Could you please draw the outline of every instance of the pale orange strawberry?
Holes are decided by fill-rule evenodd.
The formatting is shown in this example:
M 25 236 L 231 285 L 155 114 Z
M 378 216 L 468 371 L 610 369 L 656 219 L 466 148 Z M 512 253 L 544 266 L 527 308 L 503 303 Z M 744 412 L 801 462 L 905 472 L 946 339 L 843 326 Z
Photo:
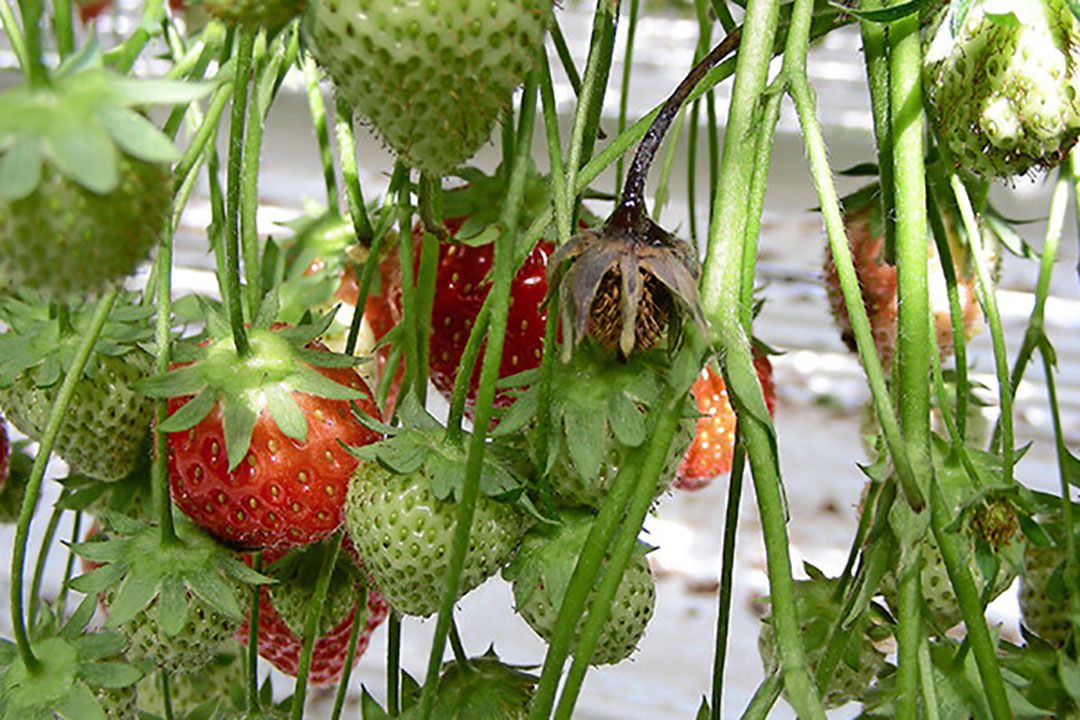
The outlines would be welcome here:
M 704 488 L 717 476 L 730 471 L 734 452 L 736 417 L 730 402 L 723 378 L 710 366 L 706 366 L 691 389 L 701 416 L 698 420 L 695 438 L 679 466 L 673 486 L 679 489 L 692 491 Z M 771 363 L 767 356 L 755 354 L 754 363 L 770 415 L 775 411 L 775 388 Z

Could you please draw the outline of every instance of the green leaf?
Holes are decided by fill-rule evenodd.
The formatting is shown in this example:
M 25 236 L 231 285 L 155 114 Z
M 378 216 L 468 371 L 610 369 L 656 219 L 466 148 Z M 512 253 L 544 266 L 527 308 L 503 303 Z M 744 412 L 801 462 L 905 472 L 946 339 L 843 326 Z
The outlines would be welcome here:
M 364 396 L 360 391 L 349 388 L 336 382 L 309 368 L 304 367 L 299 369 L 288 378 L 286 383 L 295 389 L 312 396 L 336 400 L 356 400 Z
M 593 478 L 598 474 L 604 461 L 605 437 L 607 431 L 605 413 L 594 407 L 584 407 L 575 403 L 567 403 L 564 408 L 565 438 L 571 461 L 579 474 L 585 478 Z
M 125 571 L 124 567 L 110 564 L 93 570 L 76 577 L 69 581 L 69 586 L 76 591 L 91 595 L 103 592 L 114 586 L 123 575 Z
M 123 652 L 127 645 L 127 640 L 121 633 L 100 631 L 78 636 L 74 641 L 80 660 L 85 661 L 93 661 L 106 658 L 113 658 Z
M 55 710 L 65 720 L 107 720 L 100 704 L 92 692 L 82 683 L 77 683 L 56 702 Z
M 111 88 L 114 99 L 121 104 L 132 106 L 188 104 L 203 97 L 213 90 L 215 84 L 207 82 L 199 83 L 159 79 L 116 78 L 111 83 Z
M 51 129 L 45 137 L 45 149 L 54 166 L 64 175 L 92 192 L 105 194 L 115 189 L 119 182 L 119 172 L 117 152 L 114 143 L 99 121 L 89 118 L 78 124 Z
M 181 397 L 187 395 L 194 395 L 205 388 L 207 384 L 203 369 L 197 365 L 187 365 L 160 375 L 153 376 L 139 381 L 134 384 L 134 388 L 145 395 L 156 398 L 164 398 Z
M 19 137 L 0 159 L 0 197 L 9 200 L 19 200 L 31 194 L 40 182 L 42 172 L 42 159 L 40 138 L 24 135 Z
M 142 673 L 134 666 L 126 663 L 114 662 L 84 664 L 80 669 L 80 675 L 90 686 L 111 689 L 116 689 L 128 687 L 141 679 Z
M 172 433 L 187 430 L 202 422 L 216 405 L 220 393 L 217 389 L 207 388 L 185 404 L 160 425 L 160 429 L 167 433 Z
M 267 406 L 276 425 L 285 435 L 302 443 L 306 440 L 308 429 L 308 423 L 304 414 L 290 392 L 279 386 L 272 386 L 265 389 L 265 395 Z
M 244 401 L 232 398 L 225 398 L 223 413 L 222 411 L 224 436 L 229 464 L 229 471 L 232 472 L 244 459 L 250 447 L 251 438 L 257 416 L 256 412 Z
M 202 600 L 226 615 L 237 620 L 242 619 L 243 614 L 231 587 L 218 573 L 200 573 L 186 578 L 192 591 Z
M 157 609 L 159 625 L 167 636 L 173 637 L 180 633 L 186 623 L 188 610 L 186 590 L 182 581 L 176 575 L 168 575 L 162 583 L 157 602 Z
M 639 447 L 645 440 L 647 435 L 644 418 L 633 401 L 624 393 L 618 393 L 611 396 L 608 401 L 608 422 L 617 439 L 623 444 L 629 447 Z
M 106 106 L 98 110 L 98 115 L 118 146 L 133 157 L 152 163 L 172 163 L 177 161 L 183 156 L 179 150 L 166 135 L 143 116 L 132 110 L 115 106 Z
M 161 578 L 142 573 L 132 572 L 123 581 L 109 608 L 109 616 L 105 623 L 106 627 L 114 628 L 119 627 L 132 619 L 151 602 L 158 590 Z

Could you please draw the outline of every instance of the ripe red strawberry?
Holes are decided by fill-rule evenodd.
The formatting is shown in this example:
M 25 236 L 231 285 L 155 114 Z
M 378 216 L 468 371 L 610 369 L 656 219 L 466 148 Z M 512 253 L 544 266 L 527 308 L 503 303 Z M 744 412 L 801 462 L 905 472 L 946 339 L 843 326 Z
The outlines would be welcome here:
M 85 25 L 96 19 L 112 6 L 112 0 L 76 0 L 75 6 L 80 22 Z
M 492 267 L 494 251 L 491 243 L 478 246 L 445 243 L 440 246 L 430 345 L 429 371 L 432 383 L 446 397 L 450 396 L 469 334 L 490 289 L 489 274 Z M 507 377 L 539 366 L 542 355 L 547 313 L 544 301 L 547 290 L 546 272 L 548 261 L 555 247 L 542 240 L 535 247 L 513 280 L 506 336 L 500 368 L 500 377 Z M 483 355 L 481 350 L 471 380 L 467 403 L 471 407 L 475 399 Z M 511 404 L 511 398 L 504 392 L 498 392 L 495 406 L 504 407 Z M 455 219 L 445 223 L 454 233 L 461 225 L 462 219 Z
M 369 587 L 365 608 L 360 613 L 356 603 L 358 583 L 362 582 L 355 549 L 346 539 L 338 558 L 324 606 L 314 650 L 309 680 L 314 686 L 338 683 L 342 676 L 349 639 L 358 615 L 364 626 L 360 629 L 355 659 L 359 659 L 366 650 L 373 632 L 387 617 L 390 608 L 379 592 Z M 280 569 L 270 567 L 270 572 L 280 583 L 271 587 L 260 588 L 260 602 L 258 640 L 259 654 L 283 673 L 296 677 L 303 643 L 303 627 L 315 584 L 313 575 L 318 572 L 322 559 L 314 555 L 327 549 L 319 548 L 315 554 L 286 559 Z M 246 644 L 249 639 L 249 616 L 237 632 L 237 639 Z M 283 556 L 281 552 L 272 550 L 266 554 L 266 559 L 272 565 Z
M 376 441 L 379 435 L 365 427 L 353 414 L 352 403 L 368 416 L 378 416 L 369 388 L 351 366 L 352 360 L 330 352 L 314 338 L 324 331 L 331 318 L 324 318 L 320 323 L 295 327 L 277 325 L 249 330 L 250 356 L 241 359 L 228 332 L 200 344 L 197 364 L 177 363 L 169 374 L 150 379 L 142 388 L 150 394 L 169 397 L 169 418 L 162 427 L 168 434 L 170 482 L 173 501 L 203 529 L 228 544 L 245 548 L 308 544 L 324 538 L 340 526 L 348 479 L 358 463 L 341 445 L 360 446 Z M 209 325 L 228 328 L 218 318 Z
M 691 389 L 701 416 L 697 421 L 697 428 L 694 440 L 680 464 L 673 484 L 675 488 L 692 491 L 704 488 L 717 476 L 730 471 L 734 450 L 736 416 L 729 400 L 723 377 L 706 365 Z M 770 415 L 775 411 L 775 388 L 771 363 L 766 355 L 755 355 L 754 363 Z

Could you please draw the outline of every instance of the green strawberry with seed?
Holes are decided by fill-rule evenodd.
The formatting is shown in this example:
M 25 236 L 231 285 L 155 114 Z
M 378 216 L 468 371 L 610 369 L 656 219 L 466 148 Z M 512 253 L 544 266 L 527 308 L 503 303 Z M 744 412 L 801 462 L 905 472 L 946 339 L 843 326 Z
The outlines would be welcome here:
M 549 641 L 554 632 L 556 619 L 577 560 L 584 546 L 593 521 L 592 514 L 581 511 L 571 511 L 562 515 L 556 525 L 538 525 L 525 536 L 517 556 L 503 572 L 504 578 L 513 583 L 516 611 L 542 638 Z M 636 648 L 653 614 L 655 603 L 655 585 L 646 556 L 647 546 L 640 545 L 628 565 L 612 602 L 610 614 L 604 625 L 590 661 L 594 665 L 615 664 L 630 656 Z M 582 626 L 588 616 L 587 612 L 580 621 Z
M 537 678 L 516 667 L 502 663 L 492 648 L 482 656 L 469 659 L 465 669 L 456 661 L 447 663 L 438 681 L 437 698 L 431 720 L 527 720 Z M 408 708 L 401 716 L 402 720 L 416 720 L 421 717 L 419 703 Z M 370 720 L 365 713 L 365 719 Z
M 137 685 L 130 685 L 119 689 L 101 689 L 97 691 L 96 696 L 104 713 L 106 720 L 134 720 L 138 719 L 137 700 Z
M 947 148 L 961 167 L 986 177 L 1009 177 L 1058 164 L 1080 135 L 1080 21 L 1071 13 L 1069 0 L 976 0 L 970 3 L 952 3 L 940 12 L 928 32 L 924 63 L 926 92 L 939 142 Z
M 419 408 L 412 396 L 408 396 L 399 410 L 409 429 L 381 428 L 393 437 L 386 441 L 354 451 L 361 460 L 349 484 L 344 513 L 348 533 L 368 572 L 392 608 L 404 614 L 425 617 L 437 612 L 448 567 L 466 461 L 464 446 L 444 439 L 444 429 Z M 516 497 L 523 500 L 520 479 L 489 450 L 486 458 L 458 595 L 465 595 L 498 571 L 510 558 L 527 525 L 524 514 L 507 500 Z
M 852 622 L 850 638 L 829 681 L 829 687 L 822 700 L 826 708 L 834 708 L 861 699 L 884 665 L 885 654 L 876 648 L 869 633 L 872 629 L 868 611 L 864 612 Z M 814 676 L 828 649 L 829 631 L 836 618 L 844 612 L 843 597 L 836 597 L 837 581 L 823 576 L 812 567 L 808 567 L 812 579 L 796 582 L 796 604 L 799 621 L 800 637 L 804 643 L 810 674 Z M 767 674 L 776 671 L 779 665 L 775 633 L 770 617 L 765 617 L 758 638 L 758 648 Z
M 77 385 L 53 451 L 67 462 L 72 471 L 105 481 L 124 479 L 134 468 L 150 425 L 152 403 L 131 386 L 151 373 L 152 359 L 138 344 L 151 338 L 152 330 L 148 321 L 154 309 L 136 304 L 130 296 L 117 301 Z M 0 320 L 10 327 L 0 338 L 0 404 L 12 424 L 33 440 L 40 440 L 54 402 L 96 308 L 93 304 L 71 306 L 67 319 L 60 319 L 38 295 L 26 294 L 19 299 L 0 299 Z
M 96 43 L 89 43 L 78 56 L 65 63 L 43 83 L 16 86 L 0 95 L 0 212 L 0 295 L 26 289 L 39 291 L 52 301 L 79 301 L 130 276 L 162 234 L 172 211 L 172 179 L 167 163 L 181 159 L 179 149 L 138 110 L 150 104 L 186 104 L 205 94 L 211 86 L 161 80 L 139 81 L 104 70 Z
M 551 429 L 546 458 L 536 458 L 538 465 L 547 469 L 551 487 L 557 501 L 564 505 L 598 508 L 605 498 L 616 475 L 632 450 L 643 445 L 650 434 L 645 415 L 669 377 L 666 365 L 666 351 L 637 352 L 625 362 L 615 362 L 590 340 L 580 346 L 567 364 L 556 364 L 550 392 Z M 679 409 L 684 417 L 678 428 L 656 486 L 657 497 L 667 489 L 695 435 L 698 413 L 693 398 L 687 392 Z M 533 416 L 537 407 L 539 387 L 535 384 L 524 392 L 496 430 L 494 435 L 511 437 L 519 433 L 523 423 Z M 530 423 L 525 436 L 535 455 L 538 440 L 536 423 Z
M 195 672 L 170 675 L 170 700 L 174 712 L 184 714 L 209 701 L 216 700 L 222 709 L 235 709 L 243 706 L 243 693 L 245 686 L 245 675 L 241 659 L 242 647 L 233 640 L 223 645 L 219 653 L 201 669 Z M 147 674 L 138 684 L 138 710 L 160 716 L 165 717 L 164 702 L 160 671 Z
M 552 13 L 552 0 L 454 0 L 315 0 L 307 28 L 315 56 L 333 80 L 339 92 L 409 166 L 437 175 L 444 175 L 468 159 L 486 142 L 500 113 L 510 106 L 511 94 L 531 70 Z
M 1030 630 L 1051 644 L 1060 647 L 1064 645 L 1072 631 L 1071 608 L 1066 587 L 1062 576 L 1066 555 L 1065 548 L 1058 546 L 1041 548 L 1029 544 L 1024 555 L 1024 571 L 1021 577 L 1019 602 L 1023 624 Z

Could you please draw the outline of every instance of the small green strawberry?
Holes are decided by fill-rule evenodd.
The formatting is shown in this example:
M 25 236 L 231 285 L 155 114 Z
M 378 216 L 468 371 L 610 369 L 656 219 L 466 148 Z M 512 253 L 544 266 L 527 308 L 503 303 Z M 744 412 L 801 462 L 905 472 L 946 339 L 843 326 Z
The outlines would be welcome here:
M 632 450 L 642 445 L 648 437 L 646 411 L 668 379 L 665 351 L 637 352 L 623 363 L 616 363 L 593 342 L 585 342 L 574 354 L 567 364 L 556 364 L 551 387 L 551 429 L 547 458 L 538 459 L 538 465 L 548 469 L 548 476 L 555 499 L 562 505 L 598 508 L 605 498 L 616 475 Z M 667 490 L 681 461 L 695 436 L 698 415 L 693 397 L 688 392 L 682 402 L 683 419 L 678 428 L 656 487 L 656 496 Z M 513 436 L 521 431 L 521 421 L 531 414 L 538 401 L 538 387 L 534 384 L 522 395 L 495 432 L 499 436 Z M 537 442 L 537 427 L 533 422 L 526 431 L 526 441 L 535 449 Z
M 871 624 L 868 610 L 863 612 L 851 625 L 851 636 L 829 682 L 829 688 L 822 700 L 826 708 L 835 708 L 861 699 L 884 665 L 885 654 L 876 648 L 870 636 Z M 812 567 L 808 567 L 812 579 L 796 582 L 796 604 L 799 621 L 800 637 L 804 641 L 810 673 L 815 674 L 828 649 L 830 628 L 838 616 L 844 612 L 843 598 L 836 597 L 837 581 L 823 576 Z M 774 627 L 771 622 L 771 616 L 767 616 L 762 623 L 758 639 L 758 647 L 766 673 L 773 673 L 779 666 Z
M 1071 610 L 1066 588 L 1061 575 L 1066 557 L 1065 549 L 1059 546 L 1043 548 L 1028 544 L 1024 556 L 1024 571 L 1021 577 L 1019 602 L 1023 624 L 1030 630 L 1051 644 L 1060 647 L 1064 645 L 1072 630 Z
M 536 51 L 541 47 L 552 11 L 552 0 L 457 0 L 448 3 L 435 0 L 318 0 L 312 3 L 309 37 L 314 53 L 346 100 L 409 166 L 437 175 L 445 175 L 471 157 L 486 142 L 500 113 L 510 105 L 511 95 L 533 66 Z
M 222 709 L 238 709 L 243 707 L 245 681 L 246 677 L 241 659 L 242 647 L 234 640 L 224 644 L 216 656 L 199 671 L 179 674 L 170 674 L 170 697 L 172 709 L 181 716 L 209 701 L 217 701 Z M 137 706 L 140 711 L 165 718 L 164 701 L 160 672 L 152 672 L 144 677 L 138 684 Z
M 951 452 L 949 443 L 937 435 L 932 435 L 933 460 L 937 479 L 952 511 L 962 515 L 957 530 L 962 541 L 965 561 L 980 594 L 995 598 L 1011 586 L 1022 566 L 1025 545 L 1016 511 L 1009 500 L 998 494 L 1009 489 L 1003 485 L 1000 458 L 971 448 L 967 449 L 968 456 L 987 487 L 976 489 L 955 454 Z M 961 621 L 961 613 L 938 544 L 929 530 L 922 543 L 921 587 L 925 603 L 926 619 L 934 629 L 944 632 Z M 899 606 L 895 573 L 890 571 L 883 577 L 880 589 L 888 605 L 894 610 Z M 984 567 L 993 571 L 989 578 L 984 572 Z
M 161 235 L 172 210 L 172 178 L 167 164 L 180 159 L 180 152 L 167 137 L 140 112 L 141 107 L 154 104 L 186 104 L 208 92 L 211 86 L 155 79 L 146 83 L 105 70 L 97 45 L 89 42 L 80 56 L 64 63 L 43 82 L 16 86 L 0 95 L 0 117 L 5 119 L 0 132 L 0 294 L 32 289 L 55 301 L 79 301 L 130 276 Z
M 947 147 L 961 167 L 987 177 L 1009 177 L 1058 164 L 1080 135 L 1080 23 L 1071 11 L 1069 0 L 976 0 L 970 3 L 952 3 L 941 11 L 928 31 L 924 65 L 926 92 L 939 141 Z
M 425 617 L 437 612 L 448 567 L 466 459 L 465 448 L 444 439 L 443 428 L 419 408 L 412 396 L 407 396 L 399 411 L 410 430 L 384 429 L 393 436 L 389 440 L 354 451 L 361 461 L 349 484 L 344 517 L 350 537 L 373 580 L 392 607 L 403 614 Z M 519 478 L 489 450 L 487 454 L 458 596 L 468 593 L 498 571 L 509 559 L 527 525 L 524 515 L 505 499 L 521 495 Z
M 106 720 L 137 720 L 138 716 L 137 703 L 138 694 L 137 685 L 130 685 L 124 688 L 114 689 L 99 689 L 95 695 L 102 708 Z
M 518 554 L 503 573 L 504 578 L 513 583 L 516 611 L 543 639 L 549 640 L 571 576 L 591 528 L 593 516 L 585 511 L 570 511 L 563 514 L 556 525 L 538 525 L 524 537 Z M 590 661 L 594 666 L 622 662 L 634 652 L 653 614 L 655 603 L 655 588 L 650 566 L 645 556 L 648 548 L 639 544 L 638 552 L 632 557 L 612 602 L 611 612 L 605 623 Z M 588 617 L 587 612 L 580 624 Z
M 133 471 L 150 425 L 152 403 L 131 386 L 151 373 L 152 359 L 138 344 L 151 338 L 152 330 L 147 322 L 154 309 L 138 305 L 131 296 L 117 302 L 76 388 L 53 450 L 76 472 L 104 481 L 116 481 Z M 0 319 L 10 327 L 0 338 L 0 404 L 12 424 L 32 439 L 40 440 L 53 404 L 95 309 L 94 304 L 72 306 L 66 320 L 56 316 L 40 297 L 24 293 L 21 299 L 0 299 Z
M 516 667 L 501 663 L 492 647 L 484 656 L 469 659 L 465 669 L 457 662 L 447 663 L 439 679 L 434 712 L 431 716 L 432 720 L 525 720 L 529 715 L 529 711 L 537 678 Z M 406 709 L 400 717 L 404 720 L 416 720 L 420 717 L 420 706 L 416 704 Z M 365 720 L 370 720 L 365 713 Z

